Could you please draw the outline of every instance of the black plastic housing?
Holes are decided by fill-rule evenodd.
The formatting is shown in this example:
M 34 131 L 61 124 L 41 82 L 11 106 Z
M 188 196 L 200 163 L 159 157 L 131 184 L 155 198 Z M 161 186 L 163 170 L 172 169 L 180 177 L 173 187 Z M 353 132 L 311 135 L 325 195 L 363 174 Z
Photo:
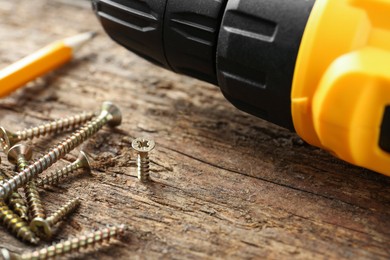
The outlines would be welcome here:
M 142 57 L 158 65 L 171 69 L 166 60 L 165 55 L 163 41 L 163 36 L 164 16 L 166 5 L 166 0 L 149 0 L 145 1 L 133 0 L 92 0 L 93 8 L 105 30 L 111 38 L 123 46 Z
M 279 125 L 293 130 L 290 95 L 295 64 L 302 36 L 309 16 L 315 0 L 92 0 L 94 9 L 107 33 L 116 41 L 130 50 L 154 63 L 179 73 L 188 75 L 218 85 L 227 99 L 240 109 Z
M 168 62 L 174 71 L 179 73 L 184 74 L 215 84 L 217 84 L 215 57 L 218 33 L 225 3 L 225 0 L 199 0 L 195 1 L 175 0 L 169 0 L 167 6 L 165 14 L 164 35 L 164 43 L 165 51 Z
M 179 73 L 185 74 L 217 85 L 215 52 L 220 23 L 227 0 L 198 0 L 194 1 L 176 0 L 93 0 L 92 5 L 105 30 L 115 41 L 142 57 L 154 63 Z
M 219 86 L 227 99 L 240 109 L 284 127 L 293 129 L 291 110 L 291 88 L 296 59 L 305 27 L 315 0 L 230 0 L 227 5 L 222 22 L 218 41 L 217 56 L 217 66 Z

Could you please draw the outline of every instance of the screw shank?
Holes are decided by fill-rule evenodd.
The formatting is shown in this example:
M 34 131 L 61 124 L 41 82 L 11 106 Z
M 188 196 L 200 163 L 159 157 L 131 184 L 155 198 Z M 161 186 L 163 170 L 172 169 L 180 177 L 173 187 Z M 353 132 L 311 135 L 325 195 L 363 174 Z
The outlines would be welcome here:
M 92 119 L 96 115 L 92 112 L 87 112 L 89 113 L 84 113 L 72 116 L 57 120 L 44 124 L 20 131 L 18 131 L 14 134 L 17 136 L 17 141 L 21 141 L 36 138 L 47 135 L 50 135 L 74 129 Z
M 90 233 L 86 235 L 77 237 L 49 246 L 39 250 L 28 253 L 25 253 L 20 256 L 20 259 L 28 260 L 37 259 L 48 259 L 55 256 L 64 256 L 74 252 L 78 252 L 84 249 L 100 244 L 104 242 L 109 242 L 111 238 L 116 238 L 120 236 L 126 231 L 126 227 L 123 225 L 116 226 L 110 227 Z
M 71 200 L 54 213 L 46 219 L 49 225 L 52 226 L 56 224 L 63 218 L 67 215 L 74 211 L 80 204 L 80 199 L 78 198 L 74 198 L 76 199 Z
M 149 153 L 139 153 L 137 156 L 137 171 L 138 179 L 142 182 L 148 182 L 150 179 L 150 160 L 148 154 Z
M 25 189 L 27 202 L 31 217 L 31 219 L 40 218 L 44 219 L 46 216 L 39 193 L 34 182 L 30 181 L 27 185 Z

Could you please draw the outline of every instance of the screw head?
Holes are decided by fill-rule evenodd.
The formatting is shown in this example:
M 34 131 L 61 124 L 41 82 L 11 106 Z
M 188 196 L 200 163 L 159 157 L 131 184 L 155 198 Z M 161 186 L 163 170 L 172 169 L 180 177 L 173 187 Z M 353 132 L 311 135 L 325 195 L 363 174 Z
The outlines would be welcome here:
M 150 139 L 144 138 L 137 138 L 132 141 L 132 148 L 141 153 L 145 153 L 149 152 L 153 150 L 155 146 L 155 141 Z
M 30 224 L 30 229 L 35 233 L 42 233 L 48 238 L 52 236 L 52 231 L 51 227 L 47 221 L 48 220 L 46 220 L 42 218 L 36 218 L 32 220 Z
M 82 168 L 89 172 L 91 171 L 90 162 L 89 157 L 87 155 L 84 151 L 80 151 L 78 158 L 77 157 L 78 162 Z
M 13 133 L 7 130 L 3 127 L 0 127 L 0 140 L 3 151 L 8 149 L 17 142 L 17 136 Z M 6 152 L 8 151 L 4 151 Z
M 23 155 L 27 161 L 31 160 L 32 156 L 32 151 L 31 147 L 25 144 L 17 144 L 10 148 L 8 152 L 8 159 L 12 164 L 16 164 L 20 155 Z
M 122 121 L 122 115 L 120 109 L 110 101 L 107 101 L 103 103 L 102 107 L 102 111 L 105 111 L 109 113 L 112 117 L 107 123 L 109 126 L 114 127 L 120 125 Z

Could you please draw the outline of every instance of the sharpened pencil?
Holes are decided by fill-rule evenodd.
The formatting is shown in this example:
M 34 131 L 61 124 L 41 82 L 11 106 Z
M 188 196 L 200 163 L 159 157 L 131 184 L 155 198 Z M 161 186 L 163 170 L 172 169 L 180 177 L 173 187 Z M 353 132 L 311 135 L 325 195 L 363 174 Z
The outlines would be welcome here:
M 53 43 L 16 62 L 0 71 L 0 98 L 5 97 L 19 88 L 22 87 L 27 83 L 57 68 L 71 60 L 77 50 L 97 34 L 93 32 L 87 32 L 85 33 L 79 34 Z

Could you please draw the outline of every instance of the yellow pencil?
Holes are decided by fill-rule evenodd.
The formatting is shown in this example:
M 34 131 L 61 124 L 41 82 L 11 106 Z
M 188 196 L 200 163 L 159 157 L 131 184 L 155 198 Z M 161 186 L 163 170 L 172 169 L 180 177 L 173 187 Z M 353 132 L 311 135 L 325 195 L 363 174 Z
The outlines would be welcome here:
M 95 32 L 87 32 L 70 37 L 53 43 L 22 59 L 0 71 L 0 98 L 9 95 L 10 93 L 23 86 L 30 81 L 48 72 L 57 68 L 71 60 L 75 51 L 76 51 L 89 40 L 95 36 Z

